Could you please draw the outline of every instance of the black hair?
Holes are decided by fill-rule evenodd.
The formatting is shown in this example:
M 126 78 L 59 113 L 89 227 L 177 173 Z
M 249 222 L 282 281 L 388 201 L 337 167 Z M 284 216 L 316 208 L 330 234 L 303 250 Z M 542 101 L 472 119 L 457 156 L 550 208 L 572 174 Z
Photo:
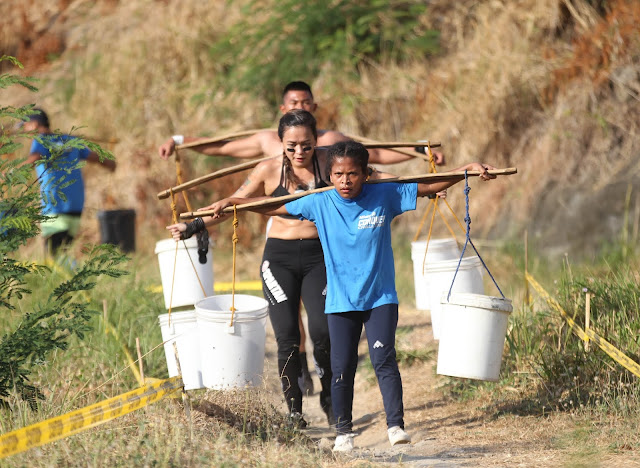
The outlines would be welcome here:
M 310 128 L 315 139 L 317 140 L 317 125 L 315 117 L 310 113 L 302 109 L 294 109 L 284 114 L 279 121 L 278 130 L 278 136 L 282 142 L 285 131 L 290 128 L 301 126 Z
M 336 158 L 347 157 L 353 159 L 356 164 L 360 166 L 364 174 L 368 174 L 368 166 L 369 154 L 367 149 L 359 142 L 348 140 L 350 141 L 342 141 L 329 146 L 327 150 L 328 151 L 325 172 L 326 170 L 326 177 L 330 178 L 333 165 Z
M 28 116 L 29 121 L 35 121 L 40 125 L 49 128 L 50 124 L 48 116 L 45 111 L 39 108 L 32 108 L 33 113 Z
M 282 95 L 283 100 L 285 96 L 289 91 L 304 91 L 309 93 L 312 99 L 313 98 L 313 94 L 310 86 L 306 82 L 300 81 L 294 81 L 287 84 L 284 89 Z

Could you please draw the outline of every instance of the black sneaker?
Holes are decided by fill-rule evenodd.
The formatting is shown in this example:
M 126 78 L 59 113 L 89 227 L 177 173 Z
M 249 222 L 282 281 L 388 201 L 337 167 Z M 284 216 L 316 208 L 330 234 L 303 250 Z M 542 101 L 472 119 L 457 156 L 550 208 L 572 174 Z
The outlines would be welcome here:
M 305 419 L 303 417 L 301 413 L 294 411 L 289 414 L 287 418 L 288 424 L 295 428 L 300 429 L 304 429 L 307 427 L 307 423 Z

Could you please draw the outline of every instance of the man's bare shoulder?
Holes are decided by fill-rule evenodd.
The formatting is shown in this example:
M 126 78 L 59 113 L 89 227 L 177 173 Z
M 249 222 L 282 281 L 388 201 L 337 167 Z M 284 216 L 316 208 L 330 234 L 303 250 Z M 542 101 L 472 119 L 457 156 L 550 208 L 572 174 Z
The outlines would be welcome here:
M 318 138 L 317 142 L 318 146 L 329 146 L 335 143 L 343 141 L 347 141 L 350 139 L 340 132 L 332 130 L 318 130 Z
M 258 139 L 260 143 L 262 149 L 265 156 L 273 156 L 278 155 L 282 153 L 282 143 L 279 138 L 277 132 L 273 130 L 261 130 L 254 135 L 254 138 Z

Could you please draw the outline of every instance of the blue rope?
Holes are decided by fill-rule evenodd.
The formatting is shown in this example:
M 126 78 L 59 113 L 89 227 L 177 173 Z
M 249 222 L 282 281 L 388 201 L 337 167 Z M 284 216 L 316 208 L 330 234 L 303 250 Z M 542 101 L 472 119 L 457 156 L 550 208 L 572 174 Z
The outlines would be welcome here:
M 471 220 L 469 212 L 469 196 L 470 188 L 468 184 L 468 179 L 467 170 L 465 170 L 465 187 L 464 191 L 466 204 L 466 215 L 464 219 L 466 226 L 466 238 L 458 264 L 451 284 L 447 298 L 447 301 L 449 301 L 455 279 L 459 270 L 460 265 L 468 244 L 472 246 L 476 254 L 498 290 L 503 298 L 505 297 L 487 266 L 473 243 L 470 238 L 470 228 Z

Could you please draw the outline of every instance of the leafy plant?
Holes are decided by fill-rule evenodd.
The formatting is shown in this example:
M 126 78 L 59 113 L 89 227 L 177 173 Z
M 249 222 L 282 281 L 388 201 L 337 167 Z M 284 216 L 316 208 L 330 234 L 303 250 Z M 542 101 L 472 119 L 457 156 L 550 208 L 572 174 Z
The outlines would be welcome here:
M 413 58 L 420 58 L 438 51 L 439 32 L 425 28 L 421 21 L 428 7 L 425 2 L 414 0 L 336 0 L 329 2 L 314 0 L 303 2 L 288 0 L 267 2 L 254 0 L 244 10 L 243 19 L 232 26 L 227 33 L 212 45 L 211 53 L 223 71 L 224 79 L 219 83 L 233 90 L 257 92 L 276 97 L 286 82 L 298 79 L 312 80 L 327 70 L 329 79 L 354 78 L 358 76 L 358 68 L 371 62 L 401 61 Z
M 119 277 L 127 273 L 115 267 L 127 259 L 110 246 L 98 246 L 86 249 L 87 258 L 70 279 L 60 282 L 52 291 L 46 300 L 34 305 L 14 330 L 2 336 L 0 340 L 0 401 L 8 397 L 13 389 L 22 398 L 34 406 L 37 398 L 42 398 L 42 392 L 28 380 L 34 365 L 45 363 L 50 352 L 56 349 L 66 349 L 72 335 L 82 339 L 89 328 L 89 320 L 94 313 L 88 301 L 79 293 L 93 289 L 96 285 L 96 279 L 101 276 Z M 2 159 L 0 166 L 0 313 L 6 314 L 16 309 L 16 301 L 24 301 L 32 292 L 27 282 L 33 274 L 41 277 L 40 285 L 46 284 L 52 272 L 46 266 L 31 262 L 23 262 L 15 257 L 16 250 L 30 239 L 40 234 L 39 223 L 48 217 L 41 214 L 40 197 L 40 179 L 34 177 L 32 168 L 24 164 L 24 160 L 10 161 Z M 5 132 L 16 119 L 25 119 L 32 111 L 33 105 L 19 108 L 0 107 L 0 122 L 3 122 L 0 154 L 5 155 L 19 148 L 14 138 L 25 134 Z M 81 139 L 71 139 L 63 145 L 51 145 L 46 138 L 37 137 L 51 151 L 51 158 L 47 160 L 47 171 L 63 166 L 57 162 L 69 147 L 88 146 L 103 158 L 113 156 L 96 145 Z M 0 78 L 0 89 L 16 84 L 35 90 L 30 81 L 10 74 L 2 74 Z M 65 175 L 53 182 L 50 188 L 61 187 L 73 182 Z M 20 68 L 20 63 L 15 58 L 3 56 L 0 61 L 7 60 Z

